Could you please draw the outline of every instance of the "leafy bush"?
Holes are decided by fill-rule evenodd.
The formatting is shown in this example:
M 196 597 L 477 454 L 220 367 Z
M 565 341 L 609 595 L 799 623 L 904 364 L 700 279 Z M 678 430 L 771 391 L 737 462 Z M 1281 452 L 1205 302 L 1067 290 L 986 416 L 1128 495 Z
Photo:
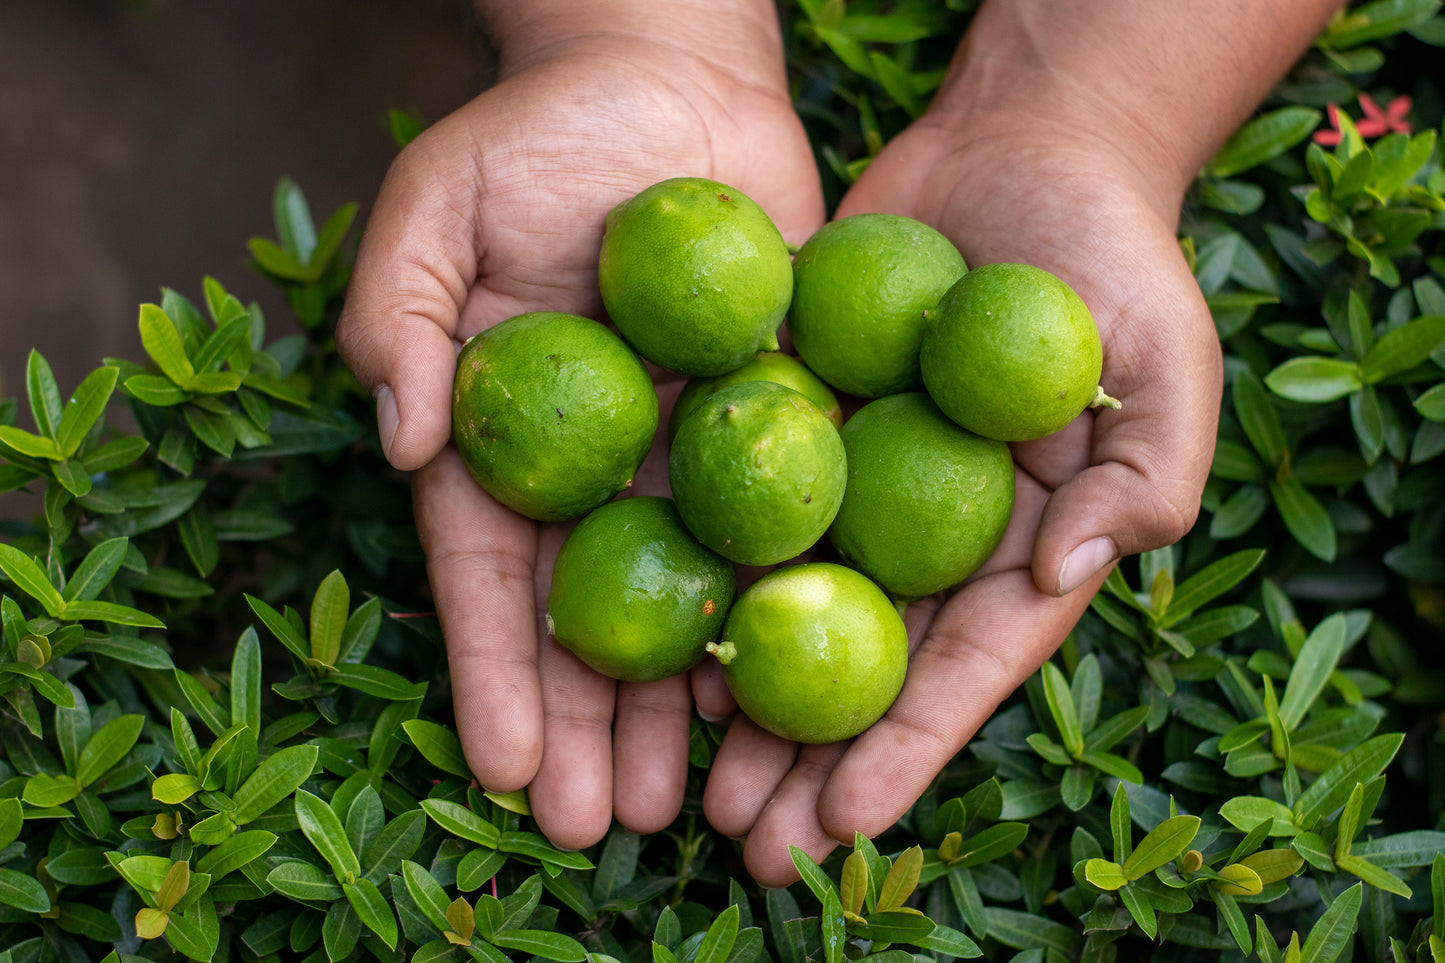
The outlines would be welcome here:
M 1161 959 L 1445 960 L 1445 674 L 1439 652 L 1445 604 L 1445 174 L 1434 128 L 1405 133 L 1404 118 L 1441 120 L 1439 0 L 1376 0 L 1338 17 L 1264 107 L 1198 175 L 1181 234 L 1225 347 L 1228 389 L 1201 521 L 1181 543 L 1122 563 L 1056 657 L 1002 708 L 893 831 L 815 864 L 795 851 L 801 884 L 762 892 L 741 876 L 735 846 L 703 824 L 699 789 L 720 731 L 695 721 L 688 802 L 673 828 L 645 839 L 617 828 L 592 852 L 562 852 L 534 831 L 524 794 L 491 795 L 474 788 L 451 723 L 444 658 L 412 527 L 405 479 L 388 469 L 374 440 L 371 404 L 336 358 L 330 331 L 348 275 L 352 206 L 316 225 L 299 187 L 283 180 L 275 195 L 276 238 L 250 241 L 257 271 L 283 287 L 305 333 L 268 342 L 262 312 L 206 278 L 198 304 L 173 289 L 138 313 L 145 363 L 109 358 L 66 396 L 40 354 L 29 355 L 24 401 L 0 402 L 0 489 L 35 493 L 36 517 L 1 521 L 0 961 L 112 959 L 519 959 L 724 963 L 989 958 L 1028 961 L 1138 959 L 1162 943 Z M 799 1 L 784 8 L 798 103 L 835 196 L 927 100 L 972 3 Z

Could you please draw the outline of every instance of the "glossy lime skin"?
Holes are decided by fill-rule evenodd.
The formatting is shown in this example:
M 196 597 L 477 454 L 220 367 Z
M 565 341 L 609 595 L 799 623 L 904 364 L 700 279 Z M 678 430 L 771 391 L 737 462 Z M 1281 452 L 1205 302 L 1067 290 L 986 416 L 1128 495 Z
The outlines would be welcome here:
M 847 564 L 862 571 L 897 599 L 909 599 L 929 595 L 955 585 L 977 569 L 996 549 L 1010 520 L 1015 492 L 1014 466 L 1007 444 L 973 434 L 954 423 L 922 392 L 907 392 L 871 401 L 853 415 L 841 431 L 847 455 L 848 481 L 842 505 L 827 535 Z
M 918 353 L 927 323 L 940 298 L 968 270 L 963 257 L 947 237 L 916 219 L 888 213 L 863 213 L 832 221 L 815 232 L 797 251 L 794 261 L 794 294 L 787 327 L 799 356 L 826 382 L 839 390 L 867 399 L 922 387 Z
M 1099 334 L 1086 304 L 1063 280 L 1042 269 L 1024 264 L 998 263 L 973 269 L 945 293 L 921 344 L 920 361 L 925 388 L 941 409 L 958 424 L 978 434 L 1003 441 L 1023 441 L 1050 435 L 1067 425 L 1093 400 L 1102 370 L 1102 347 Z
M 478 484 L 501 503 L 527 517 L 545 522 L 578 518 L 626 488 L 648 452 L 658 426 L 659 408 L 655 389 L 644 364 L 614 332 L 592 319 L 555 312 L 536 312 L 513 317 L 467 340 L 458 357 L 453 396 L 453 437 L 463 459 Z
M 846 456 L 838 431 L 818 407 L 795 390 L 770 382 L 753 380 L 723 388 L 706 401 L 681 425 L 670 452 L 669 477 L 673 497 L 686 525 L 702 543 L 738 564 L 771 565 L 790 559 L 813 546 L 823 536 L 838 510 L 846 483 Z
M 718 638 L 736 591 L 733 565 L 695 540 L 683 524 L 671 499 L 658 496 L 635 496 L 607 503 L 583 518 L 564 541 L 554 565 L 546 618 L 555 639 L 600 673 L 628 682 L 654 681 L 686 671 L 702 658 L 706 644 Z
M 598 283 L 604 306 L 620 334 L 645 358 L 662 367 L 688 375 L 716 376 L 740 367 L 762 350 L 777 350 L 777 332 L 791 301 L 793 279 L 790 254 L 780 233 L 763 209 L 741 192 L 713 180 L 683 176 L 655 184 L 614 208 L 606 218 L 598 265 Z
M 741 710 L 760 727 L 788 739 L 806 743 L 827 743 L 855 737 L 883 716 L 901 691 L 907 669 L 908 641 L 902 617 L 883 591 L 857 571 L 832 563 L 816 562 L 778 568 L 757 580 L 738 597 L 723 629 L 720 657 L 730 659 L 723 666 L 724 677 Z
M 834 391 L 796 357 L 779 352 L 760 352 L 755 358 L 734 371 L 719 376 L 689 379 L 677 398 L 668 421 L 669 442 L 674 439 L 681 424 L 701 403 L 724 387 L 746 381 L 771 381 L 798 391 L 819 407 L 836 427 L 841 428 L 843 423 L 841 408 Z

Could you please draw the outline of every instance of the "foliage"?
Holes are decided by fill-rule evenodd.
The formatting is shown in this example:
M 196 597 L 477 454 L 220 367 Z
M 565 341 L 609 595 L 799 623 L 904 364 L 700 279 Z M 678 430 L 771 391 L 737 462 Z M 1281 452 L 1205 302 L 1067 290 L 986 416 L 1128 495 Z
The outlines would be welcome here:
M 206 278 L 198 304 L 170 288 L 138 314 L 143 363 L 110 358 L 65 396 L 43 357 L 30 354 L 24 399 L 0 402 L 0 489 L 33 492 L 34 519 L 0 521 L 0 960 L 449 959 L 727 963 L 986 958 L 1030 961 L 1134 959 L 1165 943 L 1169 959 L 1445 960 L 1445 759 L 1441 641 L 1445 576 L 1445 174 L 1435 133 L 1444 101 L 1432 64 L 1445 35 L 1439 0 L 1373 0 L 1339 16 L 1258 115 L 1199 173 L 1180 238 L 1214 314 L 1230 379 L 1201 522 L 1181 543 L 1122 563 L 1055 659 L 1002 708 L 894 830 L 815 863 L 794 851 L 801 884 L 761 892 L 742 875 L 735 845 L 703 825 L 699 792 L 719 731 L 696 721 L 687 805 L 674 827 L 648 838 L 617 829 L 587 853 L 560 851 L 535 831 L 524 794 L 494 795 L 475 789 L 451 721 L 444 661 L 401 478 L 387 469 L 373 438 L 371 404 L 336 358 L 330 332 L 349 271 L 351 206 L 317 224 L 296 184 L 277 185 L 274 238 L 250 241 L 256 271 L 282 287 L 301 332 L 269 341 L 262 312 Z M 928 100 L 971 2 L 800 0 L 784 7 L 795 90 L 834 196 Z M 1418 134 L 1371 129 L 1349 115 L 1409 95 Z M 419 126 L 394 115 L 398 141 Z

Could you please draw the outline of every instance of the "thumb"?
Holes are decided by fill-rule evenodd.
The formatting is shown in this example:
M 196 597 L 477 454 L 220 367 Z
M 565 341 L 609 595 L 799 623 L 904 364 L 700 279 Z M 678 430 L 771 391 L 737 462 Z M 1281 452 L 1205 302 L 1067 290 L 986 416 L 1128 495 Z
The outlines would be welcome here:
M 1121 401 L 1121 410 L 1086 414 L 1079 420 L 1093 423 L 1088 466 L 1056 486 L 1044 508 L 1035 542 L 1032 566 L 1035 585 L 1048 595 L 1063 596 L 1084 584 L 1105 567 L 1123 557 L 1173 544 L 1187 533 L 1198 516 L 1201 495 L 1212 461 L 1222 387 L 1222 363 L 1218 338 L 1207 308 L 1182 263 L 1186 286 L 1161 284 L 1159 295 L 1132 301 L 1107 329 L 1104 389 Z M 1089 430 L 1085 424 L 1065 429 Z
M 380 441 L 391 465 L 409 471 L 428 463 L 442 448 L 450 437 L 451 388 L 455 369 L 458 318 L 477 272 L 476 235 L 465 213 L 473 209 L 472 198 L 447 184 L 469 183 L 460 171 L 451 174 L 435 150 L 418 137 L 397 159 L 380 189 L 364 234 L 337 330 L 338 353 L 376 400 Z

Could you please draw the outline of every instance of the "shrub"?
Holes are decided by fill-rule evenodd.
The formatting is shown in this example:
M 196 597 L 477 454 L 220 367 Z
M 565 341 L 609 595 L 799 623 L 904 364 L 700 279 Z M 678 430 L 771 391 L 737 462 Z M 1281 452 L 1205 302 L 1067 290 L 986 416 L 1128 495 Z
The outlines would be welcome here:
M 277 185 L 275 238 L 249 242 L 258 273 L 283 287 L 303 333 L 269 341 L 262 311 L 206 278 L 195 302 L 174 289 L 138 312 L 144 363 L 109 358 L 66 396 L 40 354 L 29 355 L 24 399 L 0 402 L 0 489 L 36 493 L 37 517 L 1 522 L 0 961 L 111 959 L 519 959 L 724 963 L 989 958 L 1037 961 L 1159 958 L 1401 961 L 1445 958 L 1445 804 L 1441 638 L 1445 532 L 1445 176 L 1435 132 L 1388 131 L 1407 93 L 1432 124 L 1441 120 L 1439 0 L 1376 0 L 1337 18 L 1269 101 L 1198 176 L 1180 237 L 1215 316 L 1229 380 L 1201 521 L 1181 543 L 1121 563 L 1055 659 L 1006 704 L 893 830 L 816 864 L 795 851 L 801 884 L 762 892 L 741 875 L 735 846 L 703 824 L 699 789 L 720 731 L 694 722 L 688 804 L 673 828 L 646 838 L 616 828 L 594 851 L 559 851 L 533 829 L 524 794 L 494 795 L 474 788 L 451 723 L 445 666 L 402 478 L 387 468 L 374 440 L 371 404 L 336 357 L 330 331 L 349 272 L 352 206 L 316 225 L 297 184 Z M 898 3 L 882 18 L 873 5 L 801 0 L 784 8 L 798 106 L 808 122 L 834 197 L 926 101 L 971 3 Z

